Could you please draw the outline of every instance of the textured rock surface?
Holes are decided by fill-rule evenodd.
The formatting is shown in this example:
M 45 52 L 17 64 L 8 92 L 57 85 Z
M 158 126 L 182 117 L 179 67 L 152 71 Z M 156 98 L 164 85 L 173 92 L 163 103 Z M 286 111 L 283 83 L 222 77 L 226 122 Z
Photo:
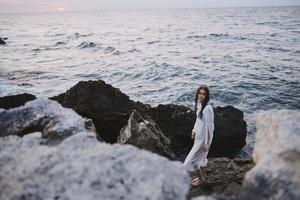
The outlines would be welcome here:
M 57 101 L 66 107 L 73 109 L 82 116 L 92 119 L 95 125 L 97 132 L 106 142 L 115 143 L 121 129 L 126 125 L 130 115 L 134 109 L 138 110 L 143 116 L 145 114 L 150 116 L 162 131 L 170 140 L 172 148 L 176 152 L 179 157 L 185 157 L 192 145 L 193 141 L 190 136 L 195 120 L 195 113 L 189 108 L 184 106 L 174 105 L 162 105 L 152 108 L 139 102 L 135 102 L 129 99 L 129 97 L 110 85 L 102 81 L 89 81 L 85 82 L 81 81 L 66 92 L 50 99 Z M 210 153 L 211 156 L 229 156 L 238 151 L 246 144 L 246 123 L 243 119 L 243 113 L 237 109 L 230 106 L 222 108 L 218 107 L 215 110 L 215 128 L 214 137 Z
M 0 37 L 0 45 L 5 45 L 6 43 L 3 38 Z
M 240 150 L 246 143 L 246 136 L 247 132 L 246 123 L 243 118 L 243 113 L 237 109 L 231 106 L 225 107 L 216 107 L 214 110 L 214 120 L 215 126 L 214 135 L 211 148 L 210 149 L 209 156 L 228 156 L 232 155 Z M 188 144 L 190 149 L 194 141 L 191 138 L 191 131 L 193 127 L 195 120 L 195 115 L 193 111 L 187 107 L 175 105 L 160 105 L 157 107 L 149 109 L 149 114 L 158 125 L 164 133 L 171 139 L 171 143 L 174 149 L 182 149 L 187 147 Z
M 242 149 L 246 145 L 247 127 L 246 123 L 243 118 L 244 116 L 243 112 L 231 106 L 224 107 L 216 107 L 214 110 L 214 124 L 215 122 L 214 138 L 210 152 L 210 155 L 218 155 L 224 156 L 236 153 L 237 150 Z
M 83 132 L 70 137 L 66 139 L 57 146 L 53 146 L 39 145 L 38 141 L 35 137 L 27 136 L 22 138 L 14 136 L 0 138 L 0 199 L 69 199 L 83 199 L 87 200 L 102 199 L 129 199 L 154 200 L 161 199 L 172 200 L 174 199 L 183 200 L 189 189 L 190 180 L 181 163 L 177 161 L 172 162 L 165 158 L 137 148 L 130 145 L 113 145 L 97 142 L 94 134 Z
M 154 122 L 150 119 L 144 119 L 138 112 L 134 110 L 130 116 L 127 126 L 123 128 L 120 132 L 120 136 L 118 138 L 118 143 L 123 144 L 131 144 L 138 147 L 161 155 L 167 157 L 171 159 L 175 159 L 175 154 L 172 152 L 169 139 L 165 136 Z
M 256 121 L 257 130 L 253 155 L 255 166 L 249 171 L 246 174 L 243 184 L 242 192 L 238 195 L 234 197 L 218 196 L 203 196 L 192 199 L 195 200 L 217 200 L 226 199 L 249 200 L 247 199 L 280 200 L 284 199 L 293 200 L 300 199 L 300 127 L 299 123 L 300 119 L 300 114 L 299 110 L 270 110 L 272 111 L 263 112 L 258 115 Z
M 0 97 L 0 108 L 7 109 L 18 107 L 23 105 L 27 102 L 36 99 L 36 97 L 34 95 L 25 93 L 23 94 L 14 95 L 10 96 Z
M 191 188 L 189 193 L 188 198 L 192 198 L 201 195 L 212 195 L 214 196 L 221 195 L 228 198 L 234 196 L 239 195 L 242 191 L 242 185 L 246 172 L 250 170 L 254 165 L 253 161 L 249 159 L 228 159 L 230 158 L 209 158 L 208 164 L 206 168 L 207 178 L 205 182 L 201 186 Z M 196 172 L 190 175 L 192 176 L 196 176 Z
M 59 141 L 69 136 L 85 130 L 84 125 L 84 120 L 77 114 L 73 110 L 64 108 L 56 102 L 48 99 L 37 99 L 29 102 L 24 105 L 24 106 L 12 109 L 6 110 L 0 110 L 0 136 L 14 135 L 23 136 L 30 133 L 38 131 L 42 132 L 42 135 L 46 142 L 54 143 Z
M 173 149 L 189 149 L 193 145 L 193 141 L 191 138 L 191 133 L 195 120 L 195 114 L 192 109 L 184 106 L 176 105 L 168 104 L 170 105 L 160 105 L 156 107 L 149 109 L 148 113 L 155 122 L 160 128 L 167 137 L 170 138 Z
M 137 104 L 130 100 L 128 96 L 120 92 L 120 90 L 112 87 L 111 85 L 107 84 L 103 81 L 99 80 L 100 81 L 88 81 L 86 82 L 82 81 L 77 84 L 68 90 L 67 92 L 51 98 L 52 99 L 57 101 L 65 107 L 71 108 L 79 114 L 84 117 L 92 119 L 98 133 L 105 141 L 111 143 L 115 143 L 119 134 L 120 130 L 126 125 L 130 115 L 132 111 Z
M 256 164 L 254 168 L 247 173 L 245 181 L 245 185 L 247 189 L 240 197 L 240 199 L 247 199 L 250 195 L 255 199 L 300 199 L 300 123 L 300 112 L 297 110 L 293 111 L 289 110 L 282 110 L 280 111 L 270 111 L 259 114 L 256 121 L 257 129 L 253 157 Z

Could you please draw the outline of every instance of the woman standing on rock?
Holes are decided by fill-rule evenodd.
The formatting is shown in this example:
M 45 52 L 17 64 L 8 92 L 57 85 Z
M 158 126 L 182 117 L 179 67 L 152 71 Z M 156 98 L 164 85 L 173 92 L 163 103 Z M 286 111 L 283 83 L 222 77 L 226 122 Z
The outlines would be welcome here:
M 206 177 L 205 168 L 207 164 L 207 155 L 212 141 L 214 128 L 214 116 L 213 107 L 208 104 L 209 98 L 209 90 L 207 86 L 201 85 L 197 90 L 195 98 L 195 108 L 197 117 L 193 128 L 191 137 L 195 140 L 192 148 L 185 160 L 183 165 L 187 171 L 191 172 L 197 170 L 198 177 L 192 180 L 192 186 L 196 186 L 200 185 L 202 181 L 204 181 Z

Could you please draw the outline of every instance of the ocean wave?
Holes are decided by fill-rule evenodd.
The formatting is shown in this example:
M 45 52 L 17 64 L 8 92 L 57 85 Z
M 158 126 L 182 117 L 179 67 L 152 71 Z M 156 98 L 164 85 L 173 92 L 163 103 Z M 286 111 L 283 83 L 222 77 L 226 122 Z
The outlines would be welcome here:
M 223 33 L 220 34 L 212 33 L 208 35 L 211 37 L 217 37 L 215 38 L 222 37 L 227 37 L 230 35 L 226 34 L 221 34 Z
M 195 35 L 191 35 L 186 37 L 189 39 L 198 39 L 206 36 Z
M 109 46 L 105 48 L 104 51 L 106 53 L 110 53 L 116 51 L 116 49 L 114 47 L 110 46 Z
M 138 49 L 134 48 L 127 51 L 131 53 L 136 52 L 142 52 Z
M 273 51 L 287 52 L 291 51 L 288 49 L 279 48 L 273 47 L 269 47 L 268 50 Z
M 218 38 L 225 39 L 242 40 L 249 40 L 251 39 L 243 36 L 235 36 L 227 34 L 219 33 L 220 34 L 214 33 L 210 33 L 212 34 L 204 35 L 192 35 L 185 37 L 188 39 L 202 39 L 200 38 L 204 39 L 208 38 L 209 40 L 209 38 L 213 39 Z
M 147 44 L 152 44 L 159 43 L 161 41 L 159 40 L 155 40 L 153 41 L 147 42 Z
M 68 36 L 69 39 L 78 39 L 79 38 L 93 36 L 94 34 L 93 33 L 85 34 L 81 34 L 77 32 L 75 33 L 74 33 Z
M 279 25 L 279 22 L 274 21 L 272 22 L 259 22 L 255 24 L 259 25 Z
M 90 48 L 95 48 L 97 45 L 93 42 L 89 42 L 83 41 L 85 42 L 81 42 L 77 47 L 81 49 Z
M 28 92 L 27 91 L 26 89 L 17 85 L 9 84 L 5 83 L 1 83 L 0 81 L 0 97 L 15 95 L 20 94 Z
M 65 45 L 66 45 L 66 43 L 61 41 L 57 42 L 56 42 L 54 46 Z
M 44 36 L 49 37 L 54 37 L 63 36 L 66 34 L 64 33 L 53 33 L 49 32 L 51 33 L 45 33 Z

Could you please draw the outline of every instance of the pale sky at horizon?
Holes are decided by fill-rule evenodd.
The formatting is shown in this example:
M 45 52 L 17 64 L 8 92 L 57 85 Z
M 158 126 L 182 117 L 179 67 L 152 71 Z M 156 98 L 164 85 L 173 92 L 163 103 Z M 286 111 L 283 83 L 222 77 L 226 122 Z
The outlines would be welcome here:
M 34 12 L 57 11 L 81 11 L 96 10 L 119 9 L 164 9 L 187 8 L 199 8 L 222 7 L 253 7 L 276 6 L 293 6 L 300 5 L 300 0 L 51 0 L 53 1 L 45 0 L 0 0 L 0 13 L 27 12 Z

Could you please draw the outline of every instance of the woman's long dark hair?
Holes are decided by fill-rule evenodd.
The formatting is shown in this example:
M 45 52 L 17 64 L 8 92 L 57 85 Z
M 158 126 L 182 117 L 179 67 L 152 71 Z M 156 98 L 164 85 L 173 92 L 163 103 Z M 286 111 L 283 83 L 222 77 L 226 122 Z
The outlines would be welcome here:
M 202 119 L 203 113 L 202 113 L 203 111 L 210 99 L 210 96 L 208 87 L 204 85 L 200 85 L 197 90 L 195 97 L 195 112 L 197 112 L 197 111 L 198 95 L 200 91 L 200 90 L 204 90 L 206 94 L 205 93 L 205 98 L 200 112 L 198 117 L 201 119 Z

